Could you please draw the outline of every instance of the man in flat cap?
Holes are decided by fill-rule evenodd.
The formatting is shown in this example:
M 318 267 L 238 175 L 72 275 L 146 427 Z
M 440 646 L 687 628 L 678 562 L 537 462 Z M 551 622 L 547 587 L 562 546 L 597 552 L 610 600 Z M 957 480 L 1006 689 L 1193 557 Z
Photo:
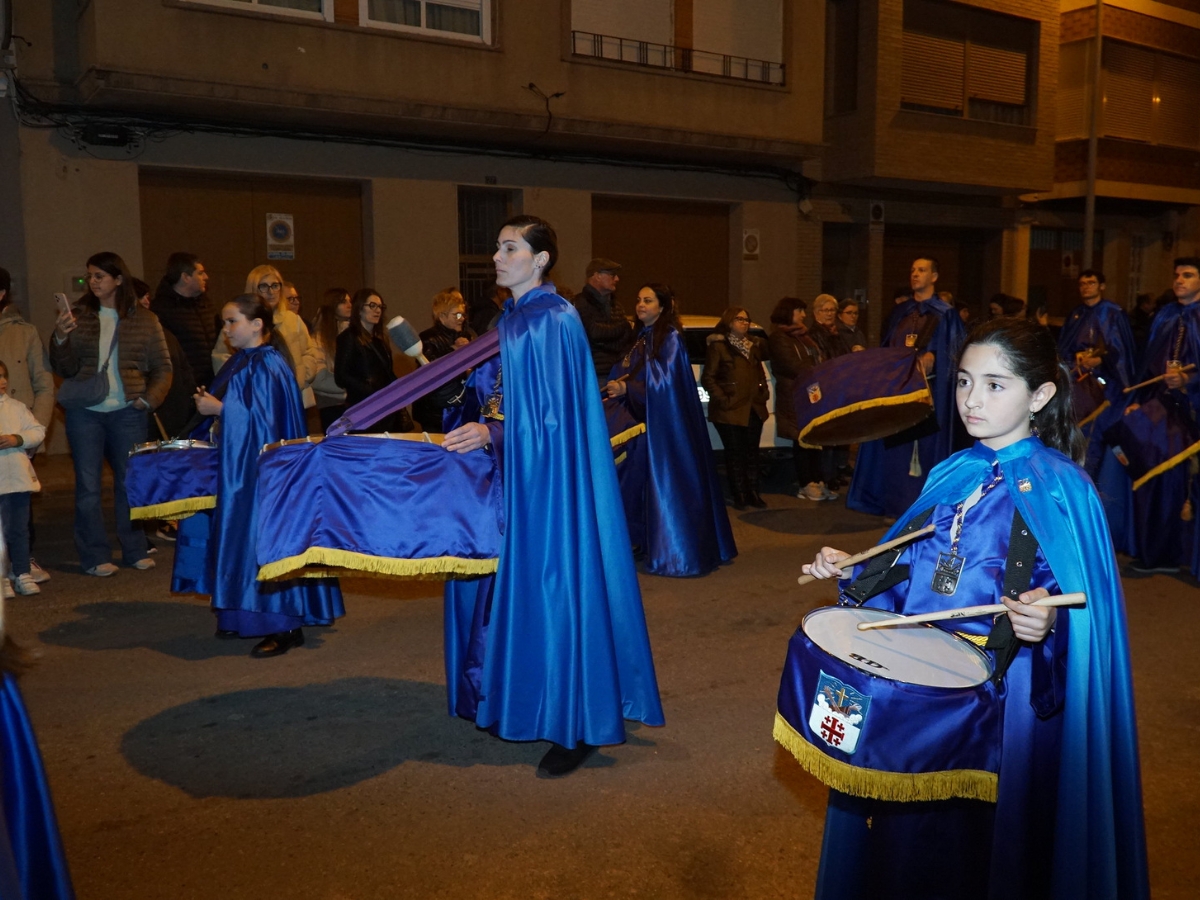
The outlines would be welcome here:
M 599 386 L 604 386 L 613 367 L 626 347 L 633 327 L 613 293 L 620 279 L 616 273 L 622 266 L 608 258 L 595 258 L 590 261 L 586 270 L 586 284 L 573 300 L 583 322 L 588 339 Z

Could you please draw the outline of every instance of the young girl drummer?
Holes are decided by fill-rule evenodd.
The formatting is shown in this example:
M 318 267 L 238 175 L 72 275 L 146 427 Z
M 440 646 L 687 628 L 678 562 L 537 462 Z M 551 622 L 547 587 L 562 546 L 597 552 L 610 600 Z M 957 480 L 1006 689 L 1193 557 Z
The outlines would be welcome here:
M 1008 616 L 956 621 L 953 629 L 986 637 L 1002 677 L 997 688 L 1003 711 L 997 803 L 960 799 L 912 802 L 878 801 L 830 791 L 817 890 L 817 898 L 1030 898 L 1147 897 L 1148 887 L 1137 746 L 1123 596 L 1102 508 L 1093 485 L 1076 463 L 1085 445 L 1071 415 L 1069 375 L 1048 332 L 1021 319 L 987 321 L 967 337 L 957 371 L 956 404 L 975 445 L 935 467 L 920 498 L 893 527 L 888 539 L 917 524 L 934 523 L 934 534 L 909 545 L 874 587 L 852 583 L 839 565 L 849 554 L 827 546 L 802 570 L 819 578 L 841 578 L 841 601 L 912 614 L 1003 601 Z M 1085 591 L 1087 607 L 1054 609 L 1029 605 L 1048 594 Z M 915 730 L 887 739 L 916 748 L 925 736 Z

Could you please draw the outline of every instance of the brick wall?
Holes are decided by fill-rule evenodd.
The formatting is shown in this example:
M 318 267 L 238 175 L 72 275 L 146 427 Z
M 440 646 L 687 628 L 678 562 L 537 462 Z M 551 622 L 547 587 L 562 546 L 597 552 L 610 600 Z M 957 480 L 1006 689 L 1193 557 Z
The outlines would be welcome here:
M 1186 57 L 1200 58 L 1200 30 L 1125 9 L 1106 6 L 1104 13 L 1104 36 L 1165 51 Z M 1060 43 L 1067 43 L 1092 38 L 1095 32 L 1095 8 L 1086 8 L 1071 11 L 1061 16 Z

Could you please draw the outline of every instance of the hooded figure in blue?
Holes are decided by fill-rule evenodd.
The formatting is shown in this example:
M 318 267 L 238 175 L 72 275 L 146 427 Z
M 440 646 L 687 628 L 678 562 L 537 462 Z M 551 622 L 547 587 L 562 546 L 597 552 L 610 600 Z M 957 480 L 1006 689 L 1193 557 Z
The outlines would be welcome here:
M 957 406 L 968 432 L 979 442 L 935 468 L 918 500 L 887 537 L 929 509 L 936 533 L 907 547 L 896 563 L 909 566 L 906 578 L 869 598 L 866 604 L 908 613 L 1003 601 L 1019 648 L 998 689 L 1003 715 L 996 804 L 962 799 L 901 803 L 830 793 L 817 889 L 817 898 L 910 897 L 1084 900 L 1098 897 L 1147 898 L 1149 894 L 1136 731 L 1123 598 L 1103 512 L 1090 479 L 1061 449 L 1081 457 L 1085 445 L 1071 413 L 1069 372 L 1058 360 L 1050 333 L 1022 319 L 988 321 L 969 336 L 957 374 Z M 1014 510 L 1018 510 L 1039 544 L 1028 588 L 1015 598 L 1002 596 Z M 945 596 L 932 588 L 933 567 L 956 539 L 958 555 L 965 558 L 956 597 Z M 803 570 L 821 578 L 840 578 L 846 553 L 826 547 Z M 1086 592 L 1086 607 L 1056 609 L 1028 605 L 1051 592 Z M 895 738 L 899 755 L 916 750 L 923 735 L 918 729 Z M 959 619 L 953 629 L 988 634 L 993 621 Z
M 704 575 L 732 559 L 737 553 L 716 471 L 705 419 L 675 312 L 673 291 L 664 284 L 647 284 L 639 290 L 635 313 L 641 324 L 633 345 L 610 373 L 605 404 L 610 424 L 618 414 L 631 423 L 646 423 L 647 433 L 628 444 L 627 457 L 617 470 L 632 543 L 644 551 L 646 570 L 653 574 L 678 577 Z
M 1060 358 L 1074 369 L 1072 374 L 1079 380 L 1094 375 L 1103 382 L 1103 400 L 1108 404 L 1091 415 L 1090 421 L 1083 421 L 1085 413 L 1077 408 L 1076 413 L 1088 444 L 1084 468 L 1095 483 L 1102 499 L 1116 548 L 1131 553 L 1129 481 L 1119 461 L 1109 450 L 1109 445 L 1104 436 L 1107 429 L 1121 418 L 1129 397 L 1123 391 L 1133 383 L 1137 373 L 1136 346 L 1128 318 L 1119 305 L 1103 297 L 1105 282 L 1103 273 L 1095 270 L 1081 271 L 1078 282 L 1082 302 L 1067 317 L 1057 339 Z
M 304 643 L 302 626 L 328 625 L 345 613 L 337 579 L 297 579 L 274 582 L 257 581 L 256 537 L 258 528 L 256 487 L 259 454 L 266 443 L 303 437 L 306 432 L 303 408 L 295 377 L 283 356 L 270 345 L 272 314 L 254 295 L 241 295 L 222 309 L 223 332 L 235 352 L 220 369 L 209 391 L 200 387 L 195 396 L 197 411 L 218 421 L 218 506 L 208 514 L 189 517 L 181 522 L 177 554 L 171 590 L 209 593 L 217 619 L 217 637 L 264 637 L 252 650 L 253 657 L 274 657 Z M 204 565 L 198 565 L 196 549 L 205 554 Z
M 543 280 L 558 256 L 554 229 L 536 216 L 517 216 L 502 227 L 495 256 L 498 284 L 513 291 L 498 322 L 500 353 L 476 368 L 457 424 L 448 418 L 444 449 L 455 452 L 487 452 L 495 456 L 502 496 L 498 500 L 503 536 L 496 575 L 446 585 L 445 650 L 450 711 L 507 740 L 553 742 L 538 767 L 539 777 L 559 777 L 577 769 L 596 746 L 624 742 L 624 718 L 658 726 L 664 723 L 643 609 L 590 350 L 578 313 Z
M 910 275 L 913 296 L 896 306 L 886 324 L 881 345 L 885 347 L 907 347 L 921 357 L 930 386 L 936 419 L 936 431 L 926 422 L 893 437 L 864 443 L 860 449 L 847 499 L 847 507 L 870 514 L 897 517 L 912 504 L 920 492 L 931 469 L 954 451 L 956 424 L 954 409 L 954 363 L 966 329 L 956 310 L 936 296 L 937 261 L 927 256 L 913 260 Z
M 1133 392 L 1127 413 L 1151 401 L 1158 401 L 1172 428 L 1183 435 L 1179 440 L 1186 445 L 1196 440 L 1200 418 L 1200 258 L 1177 258 L 1173 287 L 1177 302 L 1162 307 L 1153 319 L 1140 381 L 1158 377 L 1162 380 Z M 1200 504 L 1200 491 L 1186 459 L 1146 482 L 1133 493 L 1134 568 L 1145 571 L 1175 571 L 1182 563 L 1200 577 L 1200 528 L 1196 527 L 1196 514 Z M 1175 447 L 1156 446 L 1139 448 L 1139 454 L 1148 461 L 1162 462 L 1173 456 Z M 1189 372 L 1179 370 L 1191 364 L 1198 368 Z M 1152 439 L 1139 433 L 1144 443 L 1153 443 Z

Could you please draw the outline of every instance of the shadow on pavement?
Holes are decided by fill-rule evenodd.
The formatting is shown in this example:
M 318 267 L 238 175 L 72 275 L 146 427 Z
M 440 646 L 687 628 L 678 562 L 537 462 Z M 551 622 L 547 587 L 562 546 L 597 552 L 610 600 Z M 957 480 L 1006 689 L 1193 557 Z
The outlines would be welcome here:
M 857 533 L 881 530 L 887 527 L 883 518 L 850 511 L 838 502 L 810 503 L 809 506 L 759 510 L 737 514 L 741 522 L 778 533 L 804 535 L 823 535 Z M 767 501 L 771 503 L 772 497 L 768 496 Z M 731 517 L 735 513 L 730 509 Z
M 146 648 L 186 661 L 198 661 L 220 657 L 248 655 L 254 640 L 218 640 L 213 637 L 217 621 L 207 603 L 181 602 L 129 602 L 109 601 L 80 605 L 73 610 L 84 617 L 56 625 L 39 633 L 38 638 L 47 644 L 91 651 L 120 650 Z M 293 652 L 304 652 L 322 646 L 324 629 L 305 629 L 305 647 Z
M 355 785 L 411 760 L 460 767 L 477 765 L 530 767 L 530 774 L 547 747 L 544 743 L 521 744 L 498 740 L 447 714 L 445 686 L 405 680 L 363 677 L 302 686 L 253 689 L 207 697 L 163 711 L 127 731 L 121 745 L 124 758 L 141 774 L 175 786 L 192 796 L 261 799 L 304 797 Z M 589 766 L 611 765 L 613 760 L 593 755 Z

